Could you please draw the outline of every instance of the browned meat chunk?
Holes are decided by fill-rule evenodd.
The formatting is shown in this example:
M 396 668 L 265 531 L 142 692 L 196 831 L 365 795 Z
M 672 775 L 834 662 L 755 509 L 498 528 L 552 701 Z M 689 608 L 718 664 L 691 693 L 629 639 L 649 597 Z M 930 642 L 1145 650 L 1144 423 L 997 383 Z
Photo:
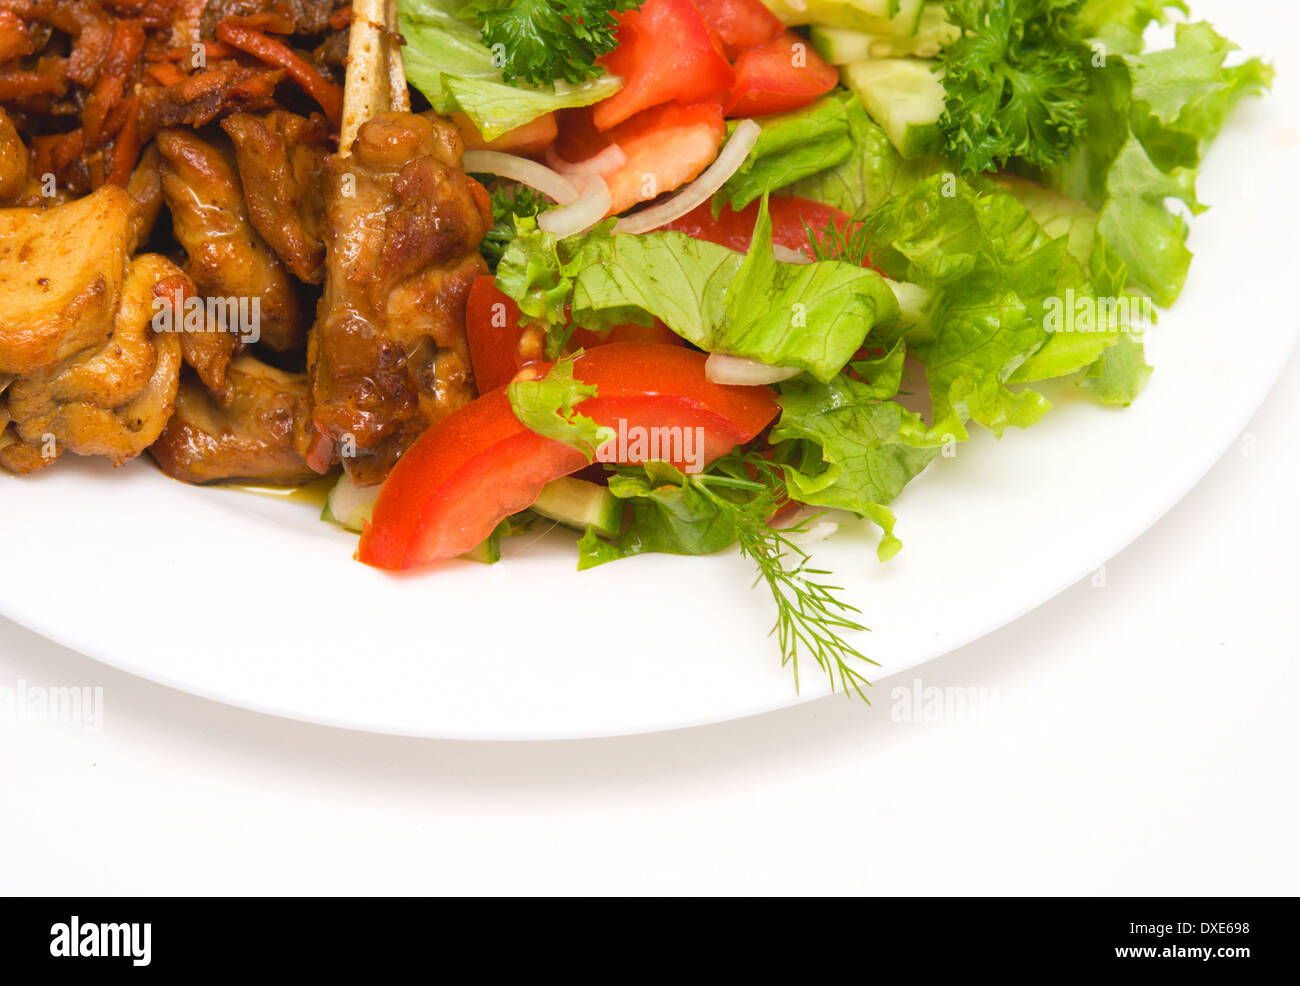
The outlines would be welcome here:
M 291 351 L 302 346 L 303 320 L 295 288 L 282 264 L 251 223 L 235 166 L 222 150 L 189 131 L 169 128 L 158 135 L 163 197 L 171 213 L 175 235 L 188 257 L 186 269 L 202 298 L 244 304 L 248 311 L 257 302 L 260 340 L 278 351 Z M 205 331 L 182 333 L 185 358 L 212 390 L 221 391 L 227 364 L 250 334 L 224 318 L 217 323 L 205 322 Z
M 324 118 L 318 115 L 307 118 L 278 109 L 261 117 L 245 114 L 230 116 L 221 125 L 233 141 L 251 222 L 293 274 L 305 283 L 320 284 L 324 278 L 324 247 L 321 238 L 324 215 L 324 164 L 328 146 L 328 129 Z
M 308 361 L 315 403 L 314 421 L 358 485 L 380 483 L 404 450 L 431 424 L 472 399 L 472 380 L 464 334 L 465 302 L 472 280 L 487 270 L 476 249 L 489 223 L 470 181 L 460 170 L 461 139 L 452 126 L 407 113 L 383 113 L 361 126 L 350 158 L 330 158 L 326 287 L 309 340 Z
M 131 175 L 126 188 L 137 207 L 137 216 L 135 240 L 143 244 L 149 237 L 157 220 L 162 204 L 160 157 L 156 144 L 151 143 L 145 150 Z
M 283 70 L 241 66 L 234 62 L 221 62 L 208 70 L 171 85 L 145 88 L 141 93 L 140 132 L 147 135 L 169 127 L 201 127 L 231 112 L 266 110 L 275 104 L 275 88 L 285 77 Z
M 124 190 L 107 185 L 91 195 L 51 209 L 27 208 L 0 209 L 0 298 L 0 374 L 24 375 L 45 369 L 89 347 L 100 345 L 110 332 L 137 231 L 136 205 Z
M 174 416 L 150 451 L 162 470 L 174 478 L 193 484 L 235 479 L 292 484 L 316 477 L 303 458 L 311 439 L 310 401 L 305 374 L 288 374 L 242 355 L 228 367 L 224 396 L 229 406 L 222 406 L 199 381 L 188 378 L 182 382 Z
M 28 180 L 28 151 L 7 113 L 0 107 L 0 205 L 9 205 L 19 200 L 26 192 Z
M 335 12 L 348 4 L 351 0 L 207 0 L 202 22 L 209 36 L 217 23 L 230 18 L 255 18 L 262 26 L 276 34 L 301 34 L 316 35 L 325 33 L 329 28 L 329 19 Z
M 51 368 L 13 380 L 6 393 L 7 413 L 26 452 L 10 446 L 0 452 L 0 463 L 12 457 L 19 471 L 27 471 L 33 449 L 50 461 L 66 450 L 81 455 L 103 455 L 119 464 L 138 455 L 160 435 L 173 410 L 181 365 L 180 342 L 175 334 L 154 332 L 156 287 L 182 275 L 175 265 L 159 255 L 142 255 L 133 261 L 123 284 L 110 336 L 98 346 L 89 348 Z

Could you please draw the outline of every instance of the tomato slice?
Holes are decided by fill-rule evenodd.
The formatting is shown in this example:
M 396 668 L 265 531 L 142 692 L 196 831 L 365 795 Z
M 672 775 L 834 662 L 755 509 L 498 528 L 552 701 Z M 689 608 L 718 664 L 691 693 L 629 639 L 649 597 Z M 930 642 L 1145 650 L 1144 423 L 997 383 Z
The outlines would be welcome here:
M 565 161 L 576 162 L 592 158 L 613 144 L 617 144 L 626 158 L 625 163 L 598 171 L 611 192 L 612 204 L 609 214 L 616 215 L 637 204 L 678 188 L 697 177 L 715 160 L 727 134 L 721 106 L 715 102 L 683 106 L 677 103 L 667 103 L 639 112 L 611 129 L 601 132 L 592 124 L 592 111 L 588 108 L 566 111 L 562 118 L 560 135 L 555 146 L 556 152 Z
M 493 275 L 480 275 L 472 283 L 467 302 L 467 338 L 476 387 L 481 394 L 511 382 L 522 368 L 542 363 L 544 342 L 541 333 L 521 326 L 521 313 L 515 301 L 496 286 Z M 656 319 L 650 327 L 633 323 L 614 327 L 603 334 L 576 328 L 570 340 L 570 349 L 591 348 L 617 342 L 655 343 L 665 345 L 682 345 L 682 339 Z
M 624 79 L 623 89 L 595 106 L 593 120 L 598 130 L 608 130 L 644 109 L 671 101 L 687 104 L 721 99 L 733 85 L 735 75 L 692 0 L 646 0 L 641 8 L 613 14 L 619 23 L 617 48 L 596 60 L 607 71 Z
M 835 88 L 839 80 L 838 72 L 813 51 L 807 41 L 793 32 L 786 31 L 774 39 L 742 52 L 735 62 L 736 81 L 729 93 L 725 105 L 727 117 L 752 117 L 788 111 L 807 105 Z
M 505 386 L 491 391 L 430 427 L 399 461 L 379 493 L 371 523 L 362 534 L 357 557 L 364 563 L 387 570 L 400 570 L 462 554 L 484 540 L 502 519 L 531 505 L 547 481 L 584 469 L 586 456 L 568 446 L 532 432 L 514 417 Z M 705 464 L 757 435 L 779 412 L 774 392 L 768 387 L 737 387 L 714 384 L 705 375 L 705 354 L 681 347 L 617 342 L 585 353 L 574 361 L 574 377 L 596 386 L 599 395 L 580 404 L 578 409 L 600 424 L 631 435 L 636 428 L 698 429 Z M 627 442 L 625 462 L 639 462 L 634 442 Z
M 848 214 L 816 201 L 796 196 L 772 195 L 769 199 L 773 243 L 801 252 L 813 260 L 813 254 L 805 225 L 813 230 L 821 243 L 825 231 L 833 220 L 841 231 L 847 231 L 854 221 Z M 749 250 L 759 209 L 757 200 L 738 212 L 725 205 L 717 217 L 713 216 L 711 204 L 707 202 L 663 227 L 742 252 Z
M 706 23 L 720 38 L 727 54 L 734 59 L 743 50 L 768 42 L 783 32 L 784 24 L 759 0 L 693 0 Z

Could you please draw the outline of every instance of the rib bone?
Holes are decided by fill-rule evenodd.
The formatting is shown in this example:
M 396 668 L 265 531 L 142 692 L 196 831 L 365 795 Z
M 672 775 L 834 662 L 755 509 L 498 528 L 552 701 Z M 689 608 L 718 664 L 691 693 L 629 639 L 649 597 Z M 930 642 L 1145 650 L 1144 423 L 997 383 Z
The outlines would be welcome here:
M 340 158 L 349 156 L 359 127 L 378 114 L 389 111 L 409 112 L 410 104 L 397 34 L 397 0 L 354 0 L 339 148 Z

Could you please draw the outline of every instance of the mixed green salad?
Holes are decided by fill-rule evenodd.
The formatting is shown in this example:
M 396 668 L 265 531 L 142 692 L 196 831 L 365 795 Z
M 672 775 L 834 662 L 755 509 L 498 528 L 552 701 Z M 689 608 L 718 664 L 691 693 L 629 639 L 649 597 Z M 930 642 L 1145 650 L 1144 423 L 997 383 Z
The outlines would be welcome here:
M 495 0 L 400 0 L 407 77 L 436 111 L 451 115 L 466 137 L 465 166 L 489 191 L 496 225 L 481 247 L 491 271 L 470 293 L 467 326 L 480 399 L 425 434 L 376 495 L 340 484 L 328 509 L 334 518 L 363 530 L 360 559 L 390 570 L 473 552 L 493 561 L 499 539 L 547 516 L 580 529 L 579 564 L 583 569 L 648 551 L 706 555 L 738 544 L 775 600 L 783 661 L 813 661 L 848 693 L 864 694 L 866 659 L 845 638 L 859 627 L 857 612 L 809 561 L 807 544 L 833 527 L 836 510 L 877 524 L 881 562 L 901 549 L 891 503 L 945 448 L 982 429 L 1034 426 L 1051 408 L 1037 383 L 1067 377 L 1102 405 L 1129 405 L 1151 375 L 1140 336 L 1155 306 L 1174 304 L 1189 273 L 1188 214 L 1200 213 L 1196 169 L 1236 103 L 1269 87 L 1273 69 L 1235 47 L 1175 0 Z M 632 448 L 624 432 L 653 425 L 694 431 L 660 448 Z M 1172 46 L 1146 49 L 1148 27 L 1175 21 Z

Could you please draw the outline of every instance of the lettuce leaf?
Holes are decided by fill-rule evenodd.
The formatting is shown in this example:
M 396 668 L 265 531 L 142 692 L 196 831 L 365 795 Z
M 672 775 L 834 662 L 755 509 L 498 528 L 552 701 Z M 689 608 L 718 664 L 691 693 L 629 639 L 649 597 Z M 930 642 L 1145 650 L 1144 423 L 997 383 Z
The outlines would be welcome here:
M 1196 168 L 1233 107 L 1245 96 L 1264 91 L 1272 82 L 1273 70 L 1255 58 L 1227 68 L 1225 58 L 1235 47 L 1204 22 L 1178 25 L 1174 47 L 1146 53 L 1109 53 L 1106 65 L 1090 73 L 1090 90 L 1086 105 L 1088 137 L 1071 159 L 1046 176 L 1052 187 L 1083 200 L 1098 210 L 1097 242 L 1104 241 L 1129 270 L 1130 288 L 1144 291 L 1163 307 L 1174 303 L 1181 292 L 1192 258 L 1186 243 L 1187 225 L 1182 215 L 1167 208 L 1168 200 L 1180 200 L 1193 213 L 1204 210 L 1195 193 Z M 1152 2 L 1126 6 L 1133 24 L 1154 20 L 1166 4 Z M 1119 7 L 1116 2 L 1089 4 L 1085 11 Z
M 468 0 L 403 0 L 399 5 L 399 28 L 407 43 L 403 50 L 403 60 L 408 81 L 422 92 L 438 113 L 462 112 L 470 118 L 489 141 L 552 111 L 563 108 L 588 105 L 610 96 L 620 88 L 623 80 L 607 74 L 578 85 L 557 81 L 553 89 L 505 83 L 488 47 L 483 44 L 478 28 L 458 18 Z
M 852 364 L 856 375 L 841 374 L 828 383 L 798 379 L 782 385 L 779 400 L 783 413 L 771 433 L 771 442 L 777 444 L 791 498 L 807 504 L 848 510 L 875 522 L 883 531 L 877 555 L 882 562 L 897 553 L 901 544 L 894 535 L 895 518 L 887 506 L 932 460 L 939 450 L 923 440 L 926 430 L 919 417 L 892 399 L 899 391 L 905 350 L 900 342 L 880 360 Z
M 844 106 L 844 117 L 853 151 L 843 162 L 801 179 L 786 189 L 787 193 L 817 200 L 852 215 L 860 215 L 881 205 L 891 197 L 908 191 L 924 178 L 937 172 L 955 169 L 941 158 L 919 158 L 903 160 L 882 128 L 872 121 L 859 101 L 849 93 L 844 95 L 851 97 Z
M 897 319 L 898 305 L 890 288 L 876 272 L 836 260 L 794 265 L 777 261 L 772 252 L 770 215 L 764 197 L 749 252 L 744 254 L 673 231 L 640 235 L 615 234 L 608 223 L 587 234 L 558 241 L 521 219 L 522 232 L 507 249 L 497 270 L 497 286 L 514 298 L 526 316 L 555 330 L 552 337 L 562 344 L 568 322 L 599 331 L 620 323 L 657 317 L 683 338 L 705 351 L 746 357 L 774 365 L 797 367 L 824 381 L 832 380 L 860 347 L 873 327 Z
M 512 382 L 507 391 L 513 413 L 520 422 L 536 433 L 571 446 L 586 455 L 589 462 L 594 460 L 596 452 L 606 437 L 594 421 L 576 410 L 576 405 L 597 395 L 596 387 L 576 379 L 573 374 L 573 357 L 558 361 L 541 379 Z
M 1025 207 L 992 182 L 981 180 L 978 186 L 949 175 L 936 175 L 876 213 L 870 218 L 872 259 L 888 276 L 940 292 L 942 297 L 933 317 L 933 338 L 916 342 L 911 352 L 926 366 L 935 431 L 966 439 L 965 420 L 972 419 L 1000 435 L 1006 426 L 1027 427 L 1041 418 L 1050 404 L 1032 389 L 1014 392 L 1007 386 L 1014 372 L 1049 340 L 1045 316 L 1049 299 L 1093 293 L 1086 271 L 1068 251 L 1068 238 L 1047 236 Z M 1084 367 L 1098 356 L 1098 349 L 1061 362 L 1055 369 L 1066 373 Z M 1116 336 L 1099 333 L 1093 343 L 1101 347 L 1113 343 Z
M 648 552 L 694 555 L 711 554 L 731 546 L 738 540 L 734 515 L 707 495 L 683 473 L 668 464 L 652 462 L 638 468 L 618 470 L 609 476 L 609 489 L 616 497 L 628 501 L 627 520 L 624 532 L 614 541 L 601 540 L 590 528 L 579 543 L 579 571 L 607 562 Z
M 806 177 L 843 164 L 855 154 L 855 144 L 850 126 L 850 116 L 860 115 L 865 118 L 865 110 L 851 93 L 841 92 L 821 99 L 805 108 L 758 119 L 761 130 L 755 145 L 740 168 L 714 197 L 715 210 L 726 204 L 738 211 L 768 192 L 775 191 Z

